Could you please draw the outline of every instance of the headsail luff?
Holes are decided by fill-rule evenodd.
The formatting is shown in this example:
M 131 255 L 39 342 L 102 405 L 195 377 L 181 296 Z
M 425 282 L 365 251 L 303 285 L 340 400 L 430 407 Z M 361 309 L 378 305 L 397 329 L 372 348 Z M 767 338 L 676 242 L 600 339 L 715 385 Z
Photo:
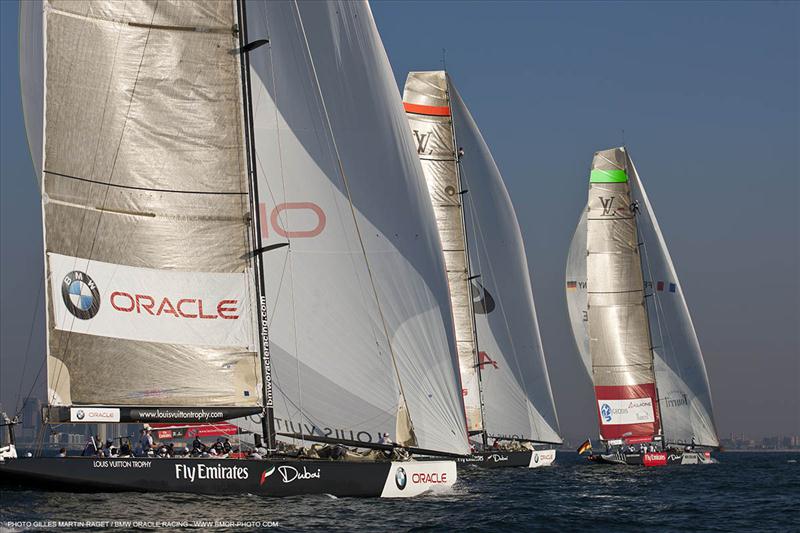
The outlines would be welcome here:
M 23 79 L 30 83 L 42 72 L 42 100 L 26 99 L 26 121 L 35 162 L 38 140 L 43 148 L 43 213 L 47 267 L 48 403 L 58 406 L 116 406 L 139 412 L 149 406 L 180 408 L 173 414 L 202 406 L 215 408 L 210 419 L 223 418 L 228 407 L 238 414 L 261 411 L 261 380 L 255 342 L 253 277 L 248 259 L 250 222 L 239 64 L 234 2 L 200 2 L 164 3 L 97 0 L 77 3 L 50 0 L 40 4 L 23 2 L 21 20 L 33 21 L 42 16 L 41 30 L 20 36 L 34 51 L 42 38 L 42 65 L 24 65 Z M 37 133 L 36 109 L 43 110 L 41 133 Z M 90 412 L 73 408 L 72 417 Z
M 483 408 L 473 306 L 472 287 L 463 210 L 464 194 L 458 167 L 458 152 L 453 125 L 448 77 L 444 71 L 410 72 L 404 88 L 403 101 L 425 175 L 443 249 L 455 329 L 464 405 L 466 412 L 468 431 L 484 431 Z
M 635 210 L 630 198 L 627 159 L 624 149 L 612 149 L 595 153 L 592 165 L 587 212 L 587 256 L 586 261 L 587 281 L 589 349 L 592 361 L 592 372 L 597 402 L 601 438 L 651 437 L 660 434 L 658 402 L 637 232 Z
M 272 313 L 270 327 L 277 432 L 374 443 L 386 431 L 397 442 L 414 442 L 423 449 L 461 454 L 469 453 L 460 401 L 452 326 L 439 241 L 419 162 L 414 153 L 389 63 L 367 3 L 343 2 L 247 2 L 249 36 L 253 39 L 268 38 L 271 44 L 250 54 L 263 240 L 265 246 L 291 243 L 264 254 L 268 302 Z
M 463 195 L 470 263 L 473 276 L 480 276 L 471 281 L 485 417 L 484 423 L 488 435 L 560 444 L 559 427 L 538 325 L 529 270 L 522 237 L 512 202 L 493 157 L 465 103 L 451 80 L 450 90 L 452 117 L 459 147 L 465 150 L 460 162 L 462 187 L 469 192 Z

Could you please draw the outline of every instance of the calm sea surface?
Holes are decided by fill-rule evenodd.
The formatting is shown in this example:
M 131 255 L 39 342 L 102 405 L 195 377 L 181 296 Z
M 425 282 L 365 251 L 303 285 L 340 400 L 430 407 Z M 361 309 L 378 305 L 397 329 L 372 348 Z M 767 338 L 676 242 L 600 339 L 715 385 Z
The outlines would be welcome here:
M 438 530 L 479 531 L 800 531 L 800 453 L 717 453 L 720 464 L 678 467 L 644 468 L 591 465 L 571 452 L 560 453 L 554 467 L 537 469 L 461 470 L 454 492 L 408 500 L 361 499 L 318 497 L 274 499 L 252 496 L 201 496 L 182 494 L 82 494 L 5 490 L 0 493 L 0 531 L 21 531 L 49 521 L 92 521 L 72 530 L 115 531 L 128 528 L 124 521 L 145 523 L 149 530 L 184 530 L 186 525 L 205 530 L 238 531 L 268 528 L 273 531 L 335 531 L 368 530 L 381 532 Z M 56 523 L 45 529 L 58 530 Z M 214 520 L 224 527 L 213 528 Z

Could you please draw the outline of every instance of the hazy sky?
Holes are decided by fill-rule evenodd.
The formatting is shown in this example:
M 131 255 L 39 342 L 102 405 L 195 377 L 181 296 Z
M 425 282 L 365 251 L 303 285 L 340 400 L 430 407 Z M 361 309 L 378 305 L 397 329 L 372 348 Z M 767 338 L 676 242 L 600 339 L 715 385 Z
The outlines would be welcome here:
M 563 434 L 574 440 L 597 434 L 591 387 L 582 370 L 568 324 L 564 295 L 564 264 L 571 235 L 587 193 L 588 168 L 594 151 L 625 141 L 646 186 L 680 276 L 706 360 L 720 435 L 800 434 L 800 292 L 799 142 L 800 102 L 798 82 L 800 10 L 797 3 L 470 2 L 412 2 L 377 1 L 371 5 L 400 87 L 408 71 L 441 68 L 442 47 L 447 49 L 447 68 L 492 150 L 512 197 L 525 239 L 544 345 Z M 17 71 L 17 5 L 0 1 L 0 201 L 0 402 L 12 412 L 21 383 L 24 396 L 41 363 L 44 347 L 40 288 L 43 268 L 40 205 L 23 126 Z M 23 380 L 23 360 L 37 304 L 39 312 Z

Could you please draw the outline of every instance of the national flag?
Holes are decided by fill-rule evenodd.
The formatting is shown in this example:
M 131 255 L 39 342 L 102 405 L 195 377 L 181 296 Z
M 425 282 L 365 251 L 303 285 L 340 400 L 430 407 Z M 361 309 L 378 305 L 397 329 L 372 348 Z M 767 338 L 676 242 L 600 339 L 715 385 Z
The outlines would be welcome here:
M 588 439 L 578 448 L 577 452 L 579 455 L 582 454 L 587 451 L 592 451 L 591 441 Z
M 569 290 L 576 290 L 577 288 L 577 282 L 575 281 L 567 281 L 567 283 L 566 288 Z

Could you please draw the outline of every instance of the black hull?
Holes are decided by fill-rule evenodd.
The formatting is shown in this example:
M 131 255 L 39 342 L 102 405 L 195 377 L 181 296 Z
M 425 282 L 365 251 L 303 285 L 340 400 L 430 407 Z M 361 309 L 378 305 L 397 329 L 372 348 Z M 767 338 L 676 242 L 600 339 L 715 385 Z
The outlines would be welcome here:
M 457 460 L 459 466 L 473 465 L 484 468 L 495 468 L 518 467 L 534 468 L 551 465 L 555 457 L 555 450 L 527 451 L 506 451 L 484 452 L 477 453 L 467 458 Z
M 148 458 L 18 458 L 0 463 L 0 482 L 3 486 L 75 492 L 179 492 L 201 494 L 252 494 L 277 497 L 312 494 L 361 497 L 406 497 L 452 486 L 456 479 L 455 463 L 451 461 L 368 462 L 364 463 L 289 459 L 263 460 L 238 459 Z
M 717 462 L 706 452 L 674 452 L 634 453 L 604 454 L 593 454 L 588 457 L 589 461 L 596 464 L 613 465 L 644 466 L 649 467 L 657 466 L 711 464 Z

